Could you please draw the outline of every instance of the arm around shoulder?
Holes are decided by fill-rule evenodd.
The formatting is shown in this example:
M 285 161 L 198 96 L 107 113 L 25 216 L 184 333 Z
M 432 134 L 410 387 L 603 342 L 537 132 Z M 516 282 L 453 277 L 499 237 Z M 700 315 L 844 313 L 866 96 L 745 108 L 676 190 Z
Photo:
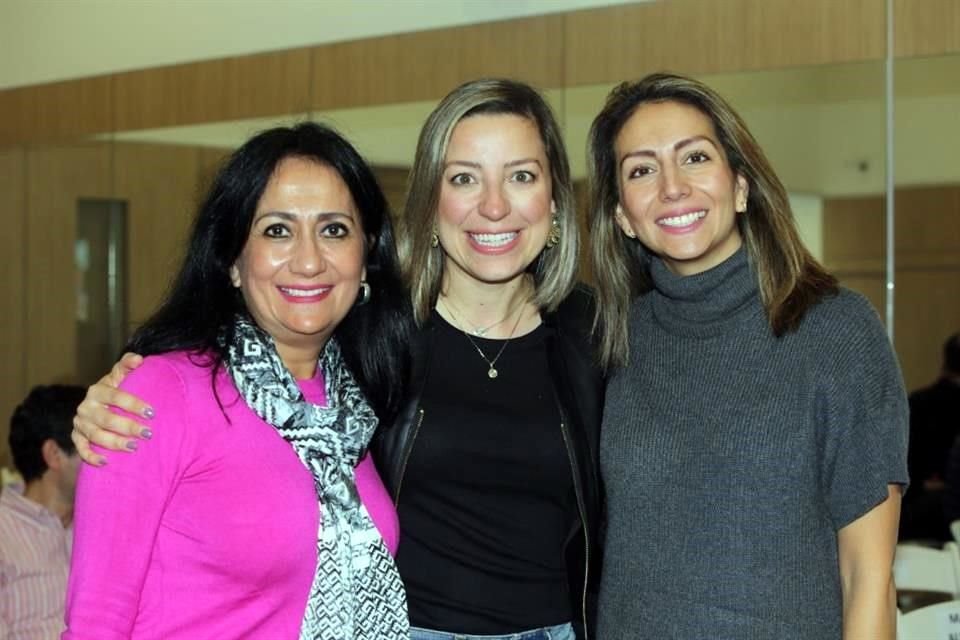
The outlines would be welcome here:
M 115 456 L 104 467 L 82 466 L 78 479 L 75 505 L 74 542 L 67 597 L 65 639 L 93 638 L 104 639 L 129 637 L 137 618 L 139 604 L 165 507 L 184 471 L 187 434 L 183 406 L 187 397 L 183 379 L 162 356 L 147 360 L 141 368 L 130 374 L 124 385 L 131 392 L 148 399 L 158 410 L 155 426 L 158 437 L 142 443 L 136 456 Z

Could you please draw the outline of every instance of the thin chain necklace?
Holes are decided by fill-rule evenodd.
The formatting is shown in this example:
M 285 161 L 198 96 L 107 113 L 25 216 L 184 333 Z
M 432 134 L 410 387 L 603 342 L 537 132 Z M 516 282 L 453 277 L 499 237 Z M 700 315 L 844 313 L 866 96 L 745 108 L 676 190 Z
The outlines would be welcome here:
M 520 304 L 519 309 L 522 311 L 518 315 L 509 335 L 494 358 L 492 360 L 488 358 L 481 348 L 476 343 L 468 332 L 459 327 L 458 328 L 467 338 L 482 358 L 487 364 L 489 368 L 487 374 L 490 379 L 494 379 L 498 377 L 498 371 L 495 365 L 504 352 L 509 343 L 512 339 L 515 332 L 523 315 L 522 310 L 524 305 Z M 447 311 L 451 314 L 458 325 L 463 325 L 462 321 L 449 304 L 440 299 Z
M 516 308 L 512 308 L 500 319 L 495 322 L 484 327 L 479 327 L 467 318 L 467 324 L 469 324 L 472 329 L 471 333 L 475 336 L 480 337 L 484 337 L 487 332 L 506 321 L 516 310 Z M 452 306 L 448 301 L 444 300 L 444 305 L 449 311 L 450 309 L 452 315 L 455 315 L 453 311 Z M 526 301 L 521 299 L 518 306 L 523 306 Z M 460 318 L 457 314 L 458 323 L 460 323 Z M 465 331 L 463 327 L 459 327 L 461 331 Z

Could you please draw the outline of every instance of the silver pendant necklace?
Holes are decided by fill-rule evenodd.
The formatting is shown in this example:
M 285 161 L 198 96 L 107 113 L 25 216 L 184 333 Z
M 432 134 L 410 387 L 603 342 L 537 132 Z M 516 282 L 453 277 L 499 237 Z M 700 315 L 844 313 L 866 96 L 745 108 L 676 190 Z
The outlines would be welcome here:
M 506 321 L 513 313 L 514 310 L 510 310 L 506 315 L 499 320 L 491 324 L 484 327 L 479 327 L 468 320 L 467 321 L 471 327 L 471 333 L 475 336 L 480 337 L 484 337 L 487 332 Z M 461 326 L 461 331 L 465 330 Z M 449 310 L 449 305 L 446 305 Z
M 459 326 L 457 327 L 467 338 L 478 353 L 488 366 L 487 378 L 494 379 L 499 375 L 495 365 L 502 355 L 509 343 L 512 339 L 515 332 L 523 315 L 522 311 L 523 305 L 518 305 L 521 311 L 518 315 L 509 335 L 493 359 L 489 359 L 470 334 L 462 328 L 463 322 L 447 302 L 441 300 L 447 310 L 451 315 Z M 504 318 L 493 325 L 484 329 L 484 332 L 506 320 L 509 315 Z

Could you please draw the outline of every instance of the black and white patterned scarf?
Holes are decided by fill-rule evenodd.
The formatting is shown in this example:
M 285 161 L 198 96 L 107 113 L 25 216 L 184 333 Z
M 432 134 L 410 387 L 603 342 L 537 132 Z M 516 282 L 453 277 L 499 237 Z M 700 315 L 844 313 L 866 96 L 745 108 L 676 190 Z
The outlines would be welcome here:
M 318 363 L 325 379 L 327 408 L 307 403 L 292 375 L 283 364 L 270 337 L 248 319 L 240 317 L 235 323 L 233 342 L 227 346 L 226 368 L 249 407 L 292 445 L 301 461 L 312 472 L 319 501 L 320 519 L 317 566 L 300 635 L 302 640 L 408 640 L 409 634 L 406 599 L 397 568 L 358 493 L 355 482 L 354 469 L 377 425 L 377 419 L 343 360 L 339 345 L 331 337 Z

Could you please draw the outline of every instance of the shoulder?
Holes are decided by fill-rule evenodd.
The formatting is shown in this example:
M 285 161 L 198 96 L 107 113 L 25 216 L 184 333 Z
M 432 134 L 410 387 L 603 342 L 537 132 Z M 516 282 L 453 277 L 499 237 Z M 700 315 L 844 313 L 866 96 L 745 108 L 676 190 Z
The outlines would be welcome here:
M 878 313 L 866 298 L 860 294 L 841 287 L 837 293 L 827 297 L 810 309 L 799 330 L 807 360 L 820 384 L 831 386 L 839 392 L 849 394 L 858 391 L 879 402 L 907 405 L 897 357 Z
M 593 288 L 579 281 L 567 296 L 560 304 L 556 314 L 567 316 L 574 316 L 578 317 L 583 316 L 589 317 L 591 320 L 596 307 L 596 294 Z
M 890 347 L 889 340 L 878 312 L 862 294 L 841 287 L 836 294 L 826 296 L 808 311 L 801 325 L 800 332 L 815 340 L 821 350 L 831 349 L 838 354 L 849 353 L 860 358 L 868 358 L 880 351 L 888 351 Z
M 138 368 L 130 373 L 120 385 L 121 389 L 139 397 L 151 404 L 159 414 L 162 406 L 167 414 L 172 409 L 181 414 L 188 408 L 192 411 L 199 411 L 211 403 L 218 406 L 211 377 L 212 372 L 210 359 L 206 356 L 184 351 L 175 351 L 162 354 L 148 356 Z M 217 394 L 233 388 L 222 370 L 217 375 L 216 384 Z
M 567 330 L 573 330 L 584 335 L 592 334 L 592 328 L 596 306 L 596 298 L 594 290 L 586 284 L 577 283 L 572 290 L 552 314 L 547 314 L 548 320 Z
M 593 329 L 594 315 L 596 307 L 596 299 L 594 289 L 582 283 L 577 283 L 572 291 L 561 303 L 555 312 L 544 314 L 544 325 L 555 330 L 559 348 L 556 351 L 556 355 L 582 363 L 584 367 L 589 368 L 596 377 L 603 378 L 598 359 L 599 347 L 597 336 Z
M 817 304 L 812 307 L 809 312 L 812 317 L 817 317 L 822 321 L 832 321 L 846 324 L 850 322 L 869 323 L 879 322 L 879 314 L 866 297 L 858 292 L 841 286 L 836 293 L 826 295 Z
M 211 371 L 209 358 L 197 354 L 184 351 L 175 351 L 161 354 L 147 356 L 139 367 L 130 373 L 121 385 L 123 387 L 134 384 L 140 385 L 147 384 L 164 387 L 173 385 L 183 388 L 201 378 L 209 380 Z

